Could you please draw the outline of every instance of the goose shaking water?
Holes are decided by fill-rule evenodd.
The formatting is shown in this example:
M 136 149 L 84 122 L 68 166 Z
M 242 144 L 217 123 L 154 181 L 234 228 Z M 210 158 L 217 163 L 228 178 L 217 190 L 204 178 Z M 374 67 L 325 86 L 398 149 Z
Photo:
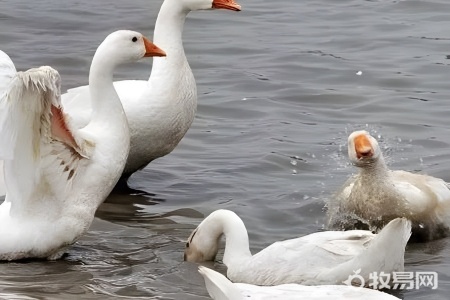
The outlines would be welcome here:
M 348 180 L 334 199 L 330 202 L 328 211 L 329 219 L 329 227 L 337 229 L 353 229 L 357 228 L 377 231 L 394 218 L 405 217 L 411 220 L 413 225 L 413 230 L 412 240 L 419 241 L 434 239 L 447 235 L 450 219 L 450 193 L 449 184 L 439 178 L 397 170 L 389 170 L 385 162 L 377 140 L 365 131 L 355 131 L 348 137 L 348 153 L 350 161 L 359 169 L 359 173 Z

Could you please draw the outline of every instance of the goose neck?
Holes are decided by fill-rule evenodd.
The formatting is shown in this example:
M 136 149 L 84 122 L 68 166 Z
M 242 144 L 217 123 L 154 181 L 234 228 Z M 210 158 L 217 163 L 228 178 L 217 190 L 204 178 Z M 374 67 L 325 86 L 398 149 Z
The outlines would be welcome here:
M 365 165 L 360 168 L 360 173 L 366 177 L 370 177 L 371 179 L 372 180 L 377 179 L 384 180 L 387 175 L 389 169 L 388 168 L 383 158 L 384 157 L 380 157 L 375 161 L 371 162 Z
M 182 47 L 182 34 L 185 22 L 186 17 L 189 11 L 183 8 L 180 1 L 166 0 L 162 5 L 156 21 L 154 33 L 154 42 L 166 51 L 173 47 Z
M 173 77 L 173 73 L 171 70 L 182 68 L 187 62 L 183 46 L 182 35 L 186 17 L 189 11 L 182 7 L 181 1 L 165 0 L 157 17 L 155 28 L 153 41 L 165 51 L 167 55 L 166 57 L 154 57 L 150 78 L 159 78 L 163 76 L 160 80 L 164 80 L 168 77 Z
M 235 214 L 231 212 L 224 212 L 220 217 L 223 232 L 225 236 L 226 242 L 225 250 L 223 260 L 224 264 L 228 266 L 228 267 L 241 261 L 250 259 L 252 256 L 249 247 L 249 240 L 247 230 L 244 224 L 240 218 Z
M 123 108 L 113 85 L 113 72 L 116 66 L 108 55 L 103 55 L 96 53 L 92 62 L 89 77 L 89 88 L 91 97 L 92 113 L 91 121 L 103 121 L 109 123 L 113 123 L 110 121 L 123 113 Z

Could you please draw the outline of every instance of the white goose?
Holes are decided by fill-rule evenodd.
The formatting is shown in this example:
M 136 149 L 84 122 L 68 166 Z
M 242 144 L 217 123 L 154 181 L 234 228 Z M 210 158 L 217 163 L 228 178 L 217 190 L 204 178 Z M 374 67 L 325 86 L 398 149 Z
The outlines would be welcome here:
M 0 197 L 4 196 L 6 193 L 6 188 L 4 176 L 3 167 L 3 162 L 4 161 L 0 160 Z M 0 77 L 1 79 L 1 74 Z
M 98 48 L 92 62 L 89 78 L 89 90 L 92 100 L 93 110 L 91 120 L 86 127 L 76 130 L 71 126 L 70 117 L 64 113 L 60 105 L 60 77 L 57 71 L 49 67 L 42 67 L 22 72 L 16 72 L 13 62 L 4 52 L 0 52 L 0 139 L 2 143 L 0 150 L 0 156 L 4 161 L 4 171 L 6 183 L 6 199 L 0 206 L 0 260 L 14 260 L 28 258 L 58 259 L 63 253 L 66 247 L 76 241 L 90 226 L 97 208 L 110 192 L 121 175 L 129 150 L 129 130 L 122 106 L 113 86 L 113 71 L 117 65 L 137 60 L 145 56 L 164 56 L 164 52 L 154 45 L 139 33 L 131 31 L 118 31 L 109 35 Z
M 204 266 L 200 266 L 199 271 L 204 279 L 207 290 L 212 299 L 217 300 L 294 300 L 302 299 L 315 300 L 358 300 L 362 299 L 373 300 L 397 300 L 400 298 L 375 290 L 359 287 L 340 285 L 332 285 L 310 286 L 295 284 L 286 284 L 274 286 L 260 286 L 243 283 L 233 283 L 221 274 Z
M 227 210 L 217 210 L 204 219 L 188 239 L 185 250 L 185 260 L 195 262 L 214 260 L 217 253 L 220 236 L 225 235 L 226 242 L 223 262 L 227 267 L 227 276 L 234 282 L 246 283 L 260 285 L 276 285 L 288 283 L 296 283 L 309 285 L 328 284 L 342 284 L 355 271 L 360 270 L 360 274 L 368 285 L 371 272 L 382 272 L 389 273 L 403 270 L 405 247 L 410 235 L 411 223 L 405 219 L 397 219 L 388 224 L 377 236 L 368 231 L 355 230 L 351 231 L 330 231 L 320 232 L 294 239 L 276 242 L 252 256 L 249 247 L 249 241 L 247 231 L 243 222 L 234 212 Z
M 363 226 L 371 230 L 378 230 L 392 219 L 399 217 L 406 217 L 413 221 L 413 240 L 427 240 L 441 237 L 446 235 L 450 222 L 450 192 L 449 185 L 443 180 L 429 176 L 402 171 L 390 171 L 386 165 L 378 143 L 367 131 L 355 131 L 348 137 L 348 153 L 350 161 L 359 168 L 359 173 L 348 180 L 337 195 L 336 199 L 331 200 L 328 211 L 330 226 L 336 228 L 353 229 L 357 226 Z
M 131 146 L 129 155 L 122 179 L 126 181 L 131 174 L 144 167 L 153 160 L 168 154 L 174 149 L 183 137 L 193 122 L 197 107 L 197 89 L 195 80 L 185 55 L 182 40 L 182 33 L 186 16 L 190 11 L 212 9 L 219 9 L 240 10 L 240 6 L 232 0 L 165 0 L 161 8 L 156 22 L 153 41 L 165 50 L 168 58 L 154 58 L 149 80 L 130 80 L 115 82 L 114 85 L 119 95 L 129 122 L 131 138 Z M 81 127 L 89 122 L 91 111 L 87 87 L 84 86 L 69 90 L 67 94 L 62 95 L 63 106 L 73 116 L 76 127 Z

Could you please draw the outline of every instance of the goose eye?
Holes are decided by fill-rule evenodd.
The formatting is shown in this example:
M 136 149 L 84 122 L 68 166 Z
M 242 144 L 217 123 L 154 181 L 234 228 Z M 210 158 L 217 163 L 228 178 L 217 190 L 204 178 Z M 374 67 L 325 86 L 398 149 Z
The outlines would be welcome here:
M 186 248 L 189 248 L 189 244 L 190 245 L 188 241 L 186 244 Z
M 133 37 L 132 40 L 132 42 L 136 42 L 137 41 L 137 37 Z

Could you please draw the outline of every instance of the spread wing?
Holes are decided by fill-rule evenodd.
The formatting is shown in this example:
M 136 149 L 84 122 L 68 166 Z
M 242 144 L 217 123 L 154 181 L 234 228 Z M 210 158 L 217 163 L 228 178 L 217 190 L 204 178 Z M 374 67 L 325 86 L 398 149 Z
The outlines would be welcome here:
M 5 53 L 0 51 L 0 139 L 2 143 L 0 150 L 0 159 L 4 160 L 4 174 L 6 185 L 6 201 L 12 203 L 11 210 L 12 214 L 19 212 L 29 205 L 32 199 L 41 198 L 36 191 L 43 192 L 38 187 L 46 186 L 53 190 L 55 183 L 65 188 L 61 182 L 65 178 L 67 184 L 69 175 L 62 176 L 64 172 L 71 172 L 62 163 L 56 164 L 58 157 L 74 156 L 80 158 L 88 157 L 87 141 L 72 132 L 66 117 L 60 106 L 60 77 L 58 72 L 52 68 L 47 66 L 36 68 L 23 72 L 16 72 L 13 62 Z M 79 162 L 69 161 L 72 167 Z M 49 178 L 45 183 L 42 182 L 44 177 Z M 52 178 L 48 175 L 59 175 Z

